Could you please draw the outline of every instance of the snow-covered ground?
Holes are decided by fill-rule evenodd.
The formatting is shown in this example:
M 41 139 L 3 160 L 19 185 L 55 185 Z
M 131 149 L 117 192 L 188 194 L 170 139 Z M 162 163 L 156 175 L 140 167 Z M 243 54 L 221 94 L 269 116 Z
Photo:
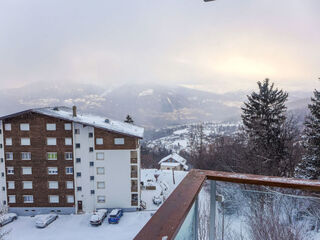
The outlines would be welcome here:
M 91 226 L 89 222 L 90 220 L 91 214 L 76 215 L 60 215 L 58 219 L 52 223 L 47 227 L 43 229 L 39 229 L 35 227 L 35 217 L 20 217 L 15 221 L 3 227 L 3 230 L 7 231 L 10 230 L 10 233 L 6 236 L 5 240 L 73 240 L 99 240 L 101 239 L 106 240 L 110 239 L 115 240 L 129 240 L 134 238 L 134 237 L 148 221 L 153 213 L 160 207 L 153 204 L 152 199 L 155 196 L 159 196 L 162 191 L 166 199 L 188 172 L 180 171 L 175 171 L 175 184 L 173 181 L 172 171 L 152 169 L 141 169 L 141 181 L 155 186 L 157 190 L 142 190 L 142 200 L 146 202 L 147 210 L 138 212 L 125 212 L 119 223 L 120 224 L 108 224 L 107 217 L 101 226 Z M 155 173 L 159 174 L 158 181 L 156 181 L 154 175 Z

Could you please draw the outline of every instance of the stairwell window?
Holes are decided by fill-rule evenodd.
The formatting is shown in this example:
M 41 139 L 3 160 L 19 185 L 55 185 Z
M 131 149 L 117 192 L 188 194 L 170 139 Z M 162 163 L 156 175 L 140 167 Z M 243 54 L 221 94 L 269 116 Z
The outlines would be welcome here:
M 100 152 L 96 153 L 96 160 L 104 160 L 104 153 L 103 152 Z
M 104 167 L 97 167 L 96 171 L 97 169 L 97 175 L 104 175 L 105 174 L 105 170 Z
M 105 189 L 105 182 L 97 182 L 97 189 Z
M 97 203 L 105 203 L 105 196 L 97 196 Z
M 30 144 L 30 138 L 21 138 L 21 145 L 24 146 L 29 146 Z
M 124 145 L 124 138 L 114 138 L 114 144 L 117 145 Z

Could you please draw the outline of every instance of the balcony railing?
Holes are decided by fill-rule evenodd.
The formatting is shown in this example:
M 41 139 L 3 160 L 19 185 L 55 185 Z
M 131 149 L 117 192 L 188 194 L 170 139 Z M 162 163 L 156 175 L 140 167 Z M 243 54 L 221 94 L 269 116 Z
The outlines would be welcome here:
M 149 240 L 190 239 L 198 239 L 199 218 L 198 211 L 198 194 L 208 179 L 210 186 L 210 208 L 208 229 L 208 239 L 213 240 L 217 240 L 216 235 L 216 206 L 217 202 L 216 187 L 216 181 L 244 184 L 261 185 L 271 187 L 287 188 L 311 191 L 320 191 L 320 181 L 312 180 L 293 179 L 278 177 L 262 176 L 258 175 L 244 174 L 203 170 L 191 170 L 169 197 L 136 236 L 134 240 Z

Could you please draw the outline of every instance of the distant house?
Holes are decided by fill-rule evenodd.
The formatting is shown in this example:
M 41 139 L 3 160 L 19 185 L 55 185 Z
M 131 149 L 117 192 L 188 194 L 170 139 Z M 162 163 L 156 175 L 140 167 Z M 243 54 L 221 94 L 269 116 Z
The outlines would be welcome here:
M 181 171 L 186 170 L 184 171 L 188 170 L 188 167 L 186 163 L 188 161 L 176 153 L 173 153 L 164 158 L 159 161 L 161 171 L 162 170 L 179 170 Z

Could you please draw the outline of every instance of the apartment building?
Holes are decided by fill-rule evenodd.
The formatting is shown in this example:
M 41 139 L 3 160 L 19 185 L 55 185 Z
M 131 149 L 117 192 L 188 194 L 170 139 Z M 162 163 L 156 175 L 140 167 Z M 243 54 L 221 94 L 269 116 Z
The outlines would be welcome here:
M 98 116 L 77 113 L 76 106 L 72 109 L 64 107 L 55 107 L 53 108 L 44 108 L 32 109 L 5 116 L 0 118 L 0 200 L 3 205 L 8 205 L 11 212 L 15 212 L 21 215 L 31 215 L 53 211 L 63 214 L 89 212 L 101 208 L 122 208 L 128 211 L 134 211 L 139 207 L 140 199 L 140 149 L 139 142 L 143 135 L 143 128 L 130 124 Z

